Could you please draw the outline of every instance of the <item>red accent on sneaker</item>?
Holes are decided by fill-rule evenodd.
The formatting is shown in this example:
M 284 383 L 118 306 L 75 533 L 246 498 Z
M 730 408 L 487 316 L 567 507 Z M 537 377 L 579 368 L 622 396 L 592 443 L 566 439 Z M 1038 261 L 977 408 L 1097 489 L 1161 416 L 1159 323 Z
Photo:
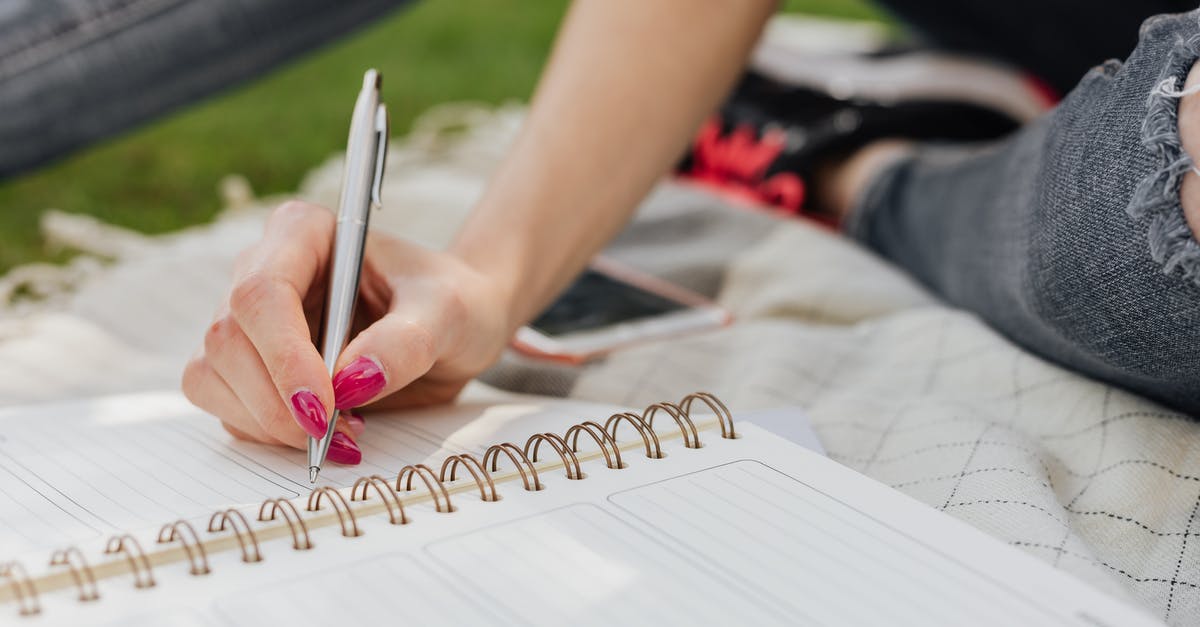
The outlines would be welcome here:
M 1027 74 L 1022 77 L 1028 87 L 1043 108 L 1047 110 L 1051 109 L 1061 101 L 1062 97 L 1058 90 L 1039 77 L 1031 74 Z
M 782 152 L 787 141 L 782 131 L 770 131 L 757 138 L 753 127 L 738 126 L 728 135 L 722 136 L 720 119 L 713 117 L 706 121 L 697 134 L 692 152 L 691 169 L 686 176 L 723 191 L 733 198 L 780 207 L 792 213 L 800 213 L 805 197 L 804 181 L 794 173 L 783 172 L 764 178 L 771 164 Z
M 776 174 L 760 184 L 758 189 L 763 198 L 770 204 L 786 208 L 793 211 L 799 211 L 803 202 L 805 187 L 799 176 L 789 172 L 782 172 Z

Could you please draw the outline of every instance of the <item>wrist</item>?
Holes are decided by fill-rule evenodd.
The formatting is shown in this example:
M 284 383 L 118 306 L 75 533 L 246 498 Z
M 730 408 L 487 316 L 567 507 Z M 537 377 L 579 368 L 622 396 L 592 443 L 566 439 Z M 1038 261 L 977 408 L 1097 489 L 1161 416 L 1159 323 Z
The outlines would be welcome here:
M 466 310 L 475 314 L 470 324 L 475 330 L 470 332 L 492 343 L 487 352 L 494 352 L 498 355 L 508 343 L 517 330 L 525 321 L 515 313 L 519 308 L 516 304 L 520 292 L 519 273 L 511 266 L 489 257 L 486 250 L 468 246 L 462 247 L 455 245 L 447 251 L 460 265 L 466 277 L 461 283 L 466 288 L 461 296 Z
M 530 296 L 534 291 L 529 283 L 535 272 L 526 263 L 528 252 L 537 248 L 532 242 L 527 241 L 526 229 L 514 228 L 502 229 L 479 224 L 480 220 L 472 220 L 459 233 L 447 250 L 477 276 L 487 294 L 488 303 L 494 314 L 502 317 L 505 330 L 505 338 L 509 338 L 522 325 L 527 321 Z M 485 214 L 481 207 L 476 209 L 475 215 Z

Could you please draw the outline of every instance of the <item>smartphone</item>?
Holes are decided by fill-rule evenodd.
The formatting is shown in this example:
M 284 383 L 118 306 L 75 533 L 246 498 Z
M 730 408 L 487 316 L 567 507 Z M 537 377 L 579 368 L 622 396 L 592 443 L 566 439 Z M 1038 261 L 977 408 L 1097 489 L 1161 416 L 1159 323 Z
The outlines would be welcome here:
M 512 344 L 515 349 L 527 355 L 571 363 L 582 363 L 618 348 L 652 339 L 656 339 L 725 326 L 733 320 L 728 312 L 699 294 L 599 257 L 553 303 L 528 325 L 519 329 Z

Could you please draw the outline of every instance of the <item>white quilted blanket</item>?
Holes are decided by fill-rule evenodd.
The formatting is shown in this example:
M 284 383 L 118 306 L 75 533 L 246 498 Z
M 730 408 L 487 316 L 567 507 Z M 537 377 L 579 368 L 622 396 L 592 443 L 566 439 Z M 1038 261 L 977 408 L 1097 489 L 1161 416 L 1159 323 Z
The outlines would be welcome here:
M 1171 624 L 1200 623 L 1200 500 L 1200 429 L 1195 421 L 1137 397 L 1073 374 L 1018 349 L 967 313 L 945 307 L 898 271 L 838 236 L 804 223 L 774 220 L 673 184 L 664 184 L 612 251 L 616 257 L 713 294 L 739 318 L 726 330 L 634 348 L 579 370 L 545 367 L 509 358 L 484 378 L 497 385 L 637 406 L 702 388 L 718 393 L 735 410 L 791 404 L 806 406 L 830 456 L 1115 594 L 1141 604 Z M 43 305 L 10 306 L 0 325 L 0 405 L 174 386 L 183 363 L 196 345 L 226 282 L 232 256 L 257 236 L 267 201 L 254 201 L 231 184 L 228 200 L 246 206 L 229 210 L 215 225 L 154 240 L 60 214 L 49 214 L 44 227 L 58 241 L 119 259 L 110 265 L 84 258 L 65 270 L 26 268 L 0 281 L 0 296 L 21 289 L 49 294 Z M 435 112 L 390 158 L 388 186 L 377 226 L 438 246 L 469 207 L 520 119 L 519 110 L 450 109 Z M 339 163 L 336 158 L 314 172 L 298 195 L 326 204 L 335 202 Z M 468 121 L 472 131 L 449 140 L 436 131 L 444 120 Z

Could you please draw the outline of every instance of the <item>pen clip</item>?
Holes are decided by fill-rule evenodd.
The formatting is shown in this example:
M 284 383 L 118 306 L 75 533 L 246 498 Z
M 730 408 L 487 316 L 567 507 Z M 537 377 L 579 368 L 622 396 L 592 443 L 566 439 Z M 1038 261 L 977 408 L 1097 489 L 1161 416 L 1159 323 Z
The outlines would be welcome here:
M 382 194 L 383 174 L 386 162 L 388 143 L 390 133 L 388 113 L 385 104 L 379 104 L 376 109 L 375 124 L 375 131 L 377 135 L 377 151 L 375 159 L 375 167 L 371 189 L 371 203 L 373 208 L 378 209 L 382 208 Z

